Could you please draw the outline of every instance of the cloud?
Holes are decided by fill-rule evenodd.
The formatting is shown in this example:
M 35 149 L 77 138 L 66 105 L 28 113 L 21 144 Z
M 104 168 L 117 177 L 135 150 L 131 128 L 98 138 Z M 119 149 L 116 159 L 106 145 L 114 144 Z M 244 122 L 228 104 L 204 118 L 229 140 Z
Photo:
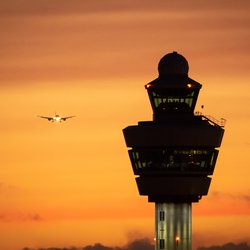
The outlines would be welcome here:
M 44 219 L 37 213 L 33 213 L 35 214 L 27 214 L 25 218 L 23 219 L 35 221 L 40 221 Z
M 224 199 L 239 200 L 249 203 L 250 201 L 250 196 L 247 192 L 247 194 L 235 194 L 227 193 L 216 191 L 215 191 L 211 193 L 211 197 L 213 198 L 220 199 Z
M 37 213 L 0 213 L 0 222 L 9 223 L 7 222 L 20 221 L 32 221 L 36 222 L 41 221 L 43 220 L 42 216 Z
M 2 182 L 0 182 L 0 194 L 2 192 L 6 192 L 18 189 L 16 186 Z
M 3 201 L 4 200 L 7 198 L 8 201 L 9 199 L 9 197 L 15 197 L 20 196 L 23 192 L 23 188 L 19 186 L 15 185 L 11 183 L 5 182 L 0 182 L 0 197 Z M 0 208 L 3 209 L 3 206 Z
M 219 245 L 215 246 L 205 247 L 198 247 L 197 250 L 250 250 L 250 246 L 246 243 L 240 243 L 238 244 L 232 243 L 231 242 L 220 246 Z
M 0 28 L 1 32 L 0 51 L 1 56 L 0 67 L 1 85 L 9 86 L 9 82 L 27 83 L 42 82 L 60 82 L 75 79 L 97 78 L 102 79 L 110 76 L 119 78 L 135 75 L 144 75 L 151 70 L 157 75 L 157 66 L 150 66 L 151 61 L 157 64 L 161 56 L 172 48 L 196 55 L 196 64 L 202 68 L 207 67 L 216 70 L 225 68 L 227 74 L 233 69 L 234 75 L 236 70 L 235 61 L 237 61 L 237 70 L 248 70 L 248 54 L 244 52 L 249 50 L 248 35 L 248 9 L 250 2 L 242 0 L 236 2 L 223 0 L 219 1 L 214 0 L 197 2 L 193 0 L 178 2 L 160 0 L 156 3 L 150 0 L 139 1 L 129 0 L 125 1 L 109 0 L 76 0 L 72 1 L 64 0 L 22 0 L 0 1 Z M 214 61 L 214 53 L 219 54 Z
M 197 9 L 195 10 L 206 9 L 208 12 L 211 8 L 214 9 L 225 9 L 225 3 L 227 7 L 226 11 L 227 10 L 233 8 L 237 10 L 237 6 L 241 5 L 246 8 L 250 6 L 249 1 L 241 0 L 236 1 L 239 5 L 235 5 L 235 1 L 222 0 L 218 1 L 217 0 L 203 1 L 199 2 L 194 0 L 186 1 L 182 1 L 181 4 L 170 1 L 161 0 L 157 1 L 157 5 L 154 1 L 148 0 L 144 0 L 143 3 L 140 1 L 128 0 L 124 1 L 110 0 L 102 1 L 104 0 L 76 0 L 72 1 L 64 0 L 35 0 L 37 1 L 29 0 L 10 0 L 8 1 L 1 1 L 0 6 L 0 13 L 2 17 L 2 15 L 19 14 L 25 15 L 44 14 L 56 14 L 75 13 L 79 13 L 83 14 L 91 11 L 95 12 L 112 11 L 126 11 L 143 10 L 147 9 L 151 11 L 164 8 L 170 9 L 170 10 L 178 8 L 179 9 Z

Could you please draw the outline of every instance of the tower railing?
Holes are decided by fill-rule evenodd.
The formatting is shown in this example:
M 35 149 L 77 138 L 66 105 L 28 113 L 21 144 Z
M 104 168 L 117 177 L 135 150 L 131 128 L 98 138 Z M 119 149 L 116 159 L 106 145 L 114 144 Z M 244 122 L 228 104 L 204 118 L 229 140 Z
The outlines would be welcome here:
M 216 126 L 223 127 L 225 127 L 226 121 L 227 120 L 223 118 L 217 119 L 215 118 L 210 115 L 202 115 L 201 112 L 197 112 L 199 111 L 195 112 L 195 115 L 200 116 L 205 120 L 206 120 L 212 124 Z

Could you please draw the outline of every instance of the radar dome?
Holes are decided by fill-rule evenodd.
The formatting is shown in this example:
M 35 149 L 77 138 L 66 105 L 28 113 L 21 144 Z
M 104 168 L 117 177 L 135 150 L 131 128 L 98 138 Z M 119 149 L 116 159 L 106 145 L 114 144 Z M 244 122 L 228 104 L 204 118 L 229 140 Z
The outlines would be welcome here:
M 163 57 L 161 59 L 158 65 L 159 76 L 178 75 L 188 75 L 189 67 L 187 60 L 181 55 L 174 51 L 174 52 L 167 54 Z

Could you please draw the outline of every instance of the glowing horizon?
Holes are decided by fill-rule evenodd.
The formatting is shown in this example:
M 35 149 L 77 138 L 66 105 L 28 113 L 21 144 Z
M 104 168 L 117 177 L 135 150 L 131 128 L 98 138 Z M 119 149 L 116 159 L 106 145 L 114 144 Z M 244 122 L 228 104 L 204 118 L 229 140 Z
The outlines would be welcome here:
M 76 246 L 98 242 L 108 245 L 122 245 L 135 238 L 142 237 L 154 238 L 154 204 L 147 204 L 147 198 L 139 197 L 121 130 L 129 124 L 135 124 L 139 121 L 152 120 L 152 112 L 144 85 L 158 77 L 157 66 L 161 57 L 174 50 L 183 55 L 189 62 L 189 76 L 202 84 L 196 110 L 201 111 L 200 106 L 204 105 L 203 113 L 218 118 L 227 118 L 226 131 L 220 151 L 209 194 L 198 203 L 193 205 L 193 235 L 194 246 L 224 243 L 230 240 L 236 242 L 249 241 L 249 164 L 250 130 L 249 107 L 250 103 L 249 88 L 249 3 L 243 0 L 233 3 L 224 0 L 199 3 L 194 0 L 177 3 L 160 0 L 158 5 L 147 0 L 142 5 L 131 0 L 123 1 L 108 0 L 105 4 L 98 0 L 50 1 L 13 0 L 0 2 L 1 23 L 0 59 L 1 115 L 0 131 L 2 140 L 1 146 L 0 195 L 1 200 L 0 217 L 1 250 L 19 250 L 23 247 Z M 39 114 L 52 115 L 56 110 L 61 115 L 77 115 L 73 120 L 56 124 L 37 118 Z M 232 224 L 238 230 L 231 230 Z

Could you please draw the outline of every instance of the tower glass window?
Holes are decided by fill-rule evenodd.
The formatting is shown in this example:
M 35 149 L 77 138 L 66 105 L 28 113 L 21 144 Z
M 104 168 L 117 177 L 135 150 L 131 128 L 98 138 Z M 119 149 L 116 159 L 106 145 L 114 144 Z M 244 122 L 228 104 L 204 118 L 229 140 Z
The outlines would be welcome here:
M 165 240 L 164 239 L 160 239 L 159 244 L 160 242 L 159 246 L 160 244 L 160 249 L 164 249 L 165 247 Z
M 177 88 L 175 83 L 174 87 L 172 84 L 164 84 L 164 87 L 159 87 L 158 84 L 150 84 L 146 85 L 150 99 L 151 105 L 154 111 L 154 113 L 159 114 L 166 113 L 170 114 L 185 113 L 193 113 L 194 109 L 197 99 L 200 87 L 190 83 L 185 83 L 181 82 L 177 83 L 177 87 L 179 85 Z
M 159 213 L 160 221 L 164 221 L 165 219 L 165 212 L 164 211 L 160 211 Z
M 145 174 L 149 173 L 149 174 L 155 171 L 169 171 L 188 172 L 192 171 L 194 173 L 212 173 L 215 165 L 218 153 L 217 149 L 211 149 L 197 148 L 193 149 L 187 148 L 181 148 L 177 149 L 169 148 L 141 148 L 129 150 L 130 159 L 135 173 L 142 174 L 142 172 Z
M 194 97 L 194 91 L 178 91 L 174 90 L 176 91 L 171 91 L 172 93 L 162 91 L 157 93 L 157 91 L 152 91 L 153 106 L 157 111 L 178 112 L 187 112 L 191 111 L 192 106 Z

